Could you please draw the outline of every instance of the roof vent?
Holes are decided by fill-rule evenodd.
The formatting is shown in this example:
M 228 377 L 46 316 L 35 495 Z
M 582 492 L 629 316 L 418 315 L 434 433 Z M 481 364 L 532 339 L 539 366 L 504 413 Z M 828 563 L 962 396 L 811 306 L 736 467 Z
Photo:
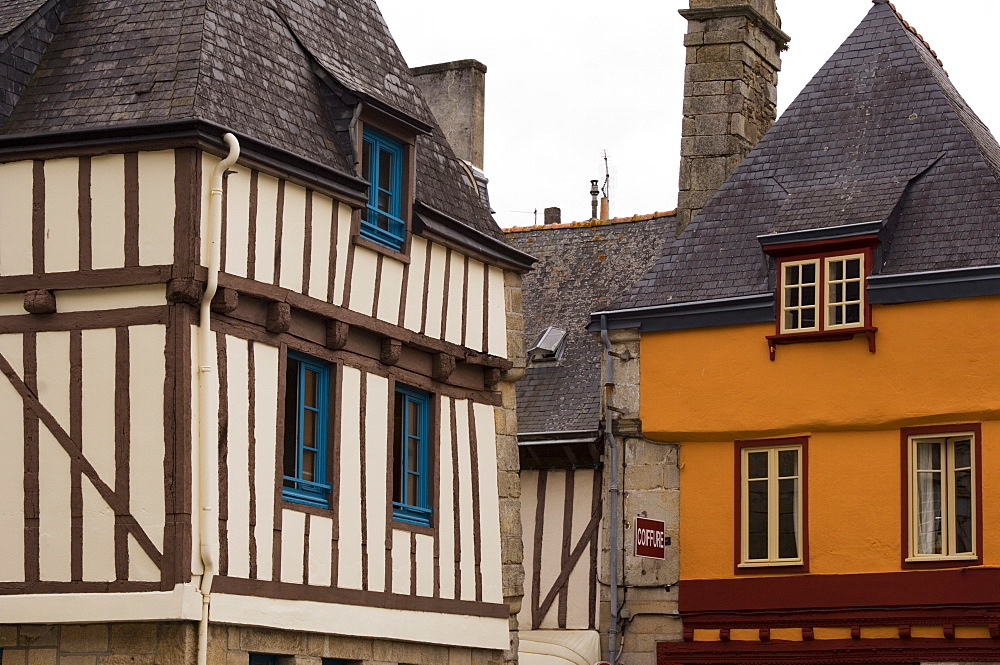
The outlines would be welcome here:
M 567 331 L 557 327 L 550 327 L 541 333 L 534 345 L 527 350 L 528 359 L 535 363 L 550 361 L 555 362 L 561 358 L 565 345 Z

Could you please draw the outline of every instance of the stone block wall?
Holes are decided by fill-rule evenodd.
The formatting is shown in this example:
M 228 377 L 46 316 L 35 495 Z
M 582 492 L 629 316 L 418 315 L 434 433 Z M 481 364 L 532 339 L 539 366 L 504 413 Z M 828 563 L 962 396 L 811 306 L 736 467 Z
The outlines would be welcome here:
M 613 361 L 614 388 L 611 405 L 622 411 L 614 416 L 613 428 L 619 447 L 619 484 L 621 491 L 618 580 L 621 609 L 619 622 L 621 655 L 618 665 L 656 665 L 656 642 L 681 640 L 681 624 L 676 615 L 679 571 L 679 544 L 678 540 L 679 490 L 678 446 L 649 440 L 643 437 L 639 411 L 641 358 L 638 332 L 633 330 L 609 331 L 614 352 L 629 359 L 617 358 Z M 634 520 L 637 515 L 666 521 L 666 533 L 672 540 L 663 561 L 633 556 Z M 605 502 L 601 531 L 602 564 L 601 587 L 602 649 L 606 648 L 611 606 L 610 589 L 609 504 Z M 610 464 L 606 462 L 604 470 L 605 488 L 610 486 Z M 604 459 L 610 461 L 607 446 Z
M 780 69 L 780 54 L 789 39 L 782 31 L 774 0 L 692 0 L 690 8 L 680 12 L 690 23 L 685 37 L 686 61 L 677 219 L 678 231 L 682 230 L 708 201 L 771 126 L 776 118 L 777 74 Z
M 0 626 L 0 644 L 3 665 L 194 665 L 196 657 L 197 624 L 190 622 L 161 622 L 69 625 L 20 625 Z M 278 655 L 279 665 L 321 665 L 323 658 L 338 658 L 362 665 L 498 665 L 503 662 L 503 653 L 499 651 L 454 647 L 310 633 L 213 624 L 210 628 L 207 659 L 208 665 L 248 665 L 250 653 Z
M 501 406 L 495 407 L 497 439 L 498 478 L 504 601 L 510 608 L 510 625 L 511 647 L 504 654 L 504 662 L 517 663 L 518 635 L 518 623 L 517 616 L 520 611 L 524 588 L 523 545 L 520 515 L 520 497 L 521 493 L 519 452 L 517 440 L 516 381 L 523 377 L 525 368 L 524 324 L 522 294 L 522 277 L 517 273 L 505 271 L 505 294 L 507 330 L 508 356 L 515 366 L 506 372 L 497 386 L 502 398 Z

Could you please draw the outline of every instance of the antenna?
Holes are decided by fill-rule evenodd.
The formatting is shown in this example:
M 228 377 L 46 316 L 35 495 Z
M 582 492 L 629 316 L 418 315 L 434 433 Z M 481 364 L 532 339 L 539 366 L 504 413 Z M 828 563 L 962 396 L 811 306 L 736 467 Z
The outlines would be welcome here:
M 605 168 L 605 176 L 604 183 L 601 189 L 602 196 L 608 199 L 609 195 L 608 191 L 610 176 L 608 161 L 608 153 L 606 149 L 603 152 L 603 157 Z

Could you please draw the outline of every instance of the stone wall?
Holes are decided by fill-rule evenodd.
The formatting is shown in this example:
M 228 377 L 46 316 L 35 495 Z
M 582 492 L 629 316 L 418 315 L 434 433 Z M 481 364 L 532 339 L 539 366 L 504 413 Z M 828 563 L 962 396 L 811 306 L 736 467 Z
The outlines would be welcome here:
M 522 297 L 522 277 L 517 273 L 505 271 L 505 298 L 507 317 L 508 358 L 514 363 L 514 367 L 505 373 L 497 387 L 501 394 L 502 404 L 495 409 L 496 417 L 498 473 L 504 601 L 510 606 L 510 619 L 511 649 L 504 654 L 504 662 L 517 663 L 518 625 L 517 615 L 520 611 L 524 588 L 523 545 L 520 515 L 520 467 L 517 437 L 517 422 L 515 382 L 524 376 L 525 363 L 524 324 Z
M 679 571 L 679 544 L 677 539 L 679 514 L 678 445 L 651 441 L 643 437 L 639 416 L 640 346 L 638 333 L 634 330 L 609 331 L 614 352 L 629 359 L 617 358 L 613 361 L 613 381 L 612 406 L 622 411 L 614 413 L 613 428 L 619 447 L 619 485 L 621 489 L 620 561 L 618 569 L 621 651 L 620 665 L 656 665 L 656 642 L 681 640 L 681 624 L 676 615 Z M 672 540 L 663 561 L 633 556 L 634 519 L 637 515 L 666 521 L 666 533 Z M 601 611 L 602 649 L 606 649 L 610 615 L 610 552 L 609 548 L 610 526 L 608 505 L 606 501 L 602 518 Z M 606 462 L 604 470 L 605 487 L 610 487 L 610 464 Z M 605 459 L 610 461 L 609 449 L 605 445 Z
M 782 32 L 774 0 L 691 0 L 691 8 L 679 11 L 688 21 L 688 31 L 684 40 L 687 52 L 684 91 L 681 156 L 677 213 L 678 231 L 682 230 L 705 204 L 771 126 L 776 118 L 777 74 L 780 69 L 780 51 L 785 48 L 789 37 Z
M 194 665 L 196 656 L 197 623 L 162 623 L 0 626 L 0 645 L 3 665 Z M 213 624 L 210 628 L 207 659 L 209 665 L 248 665 L 250 653 L 278 655 L 279 665 L 321 665 L 322 658 L 339 658 L 363 665 L 496 665 L 502 662 L 502 653 L 498 651 L 432 645 Z

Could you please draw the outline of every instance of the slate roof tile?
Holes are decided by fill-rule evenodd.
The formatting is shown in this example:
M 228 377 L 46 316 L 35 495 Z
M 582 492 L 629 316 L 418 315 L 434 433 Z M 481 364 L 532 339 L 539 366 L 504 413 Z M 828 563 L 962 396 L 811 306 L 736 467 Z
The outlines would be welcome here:
M 636 307 L 767 293 L 767 274 L 756 235 L 882 220 L 899 204 L 899 215 L 890 247 L 884 248 L 884 264 L 873 269 L 885 274 L 1000 264 L 1000 146 L 950 82 L 939 61 L 919 35 L 907 28 L 891 6 L 880 1 L 821 69 L 680 237 L 615 307 Z
M 507 229 L 506 235 L 512 246 L 537 258 L 534 269 L 523 277 L 523 293 L 526 347 L 530 347 L 548 326 L 560 327 L 568 331 L 564 353 L 558 364 L 529 366 L 523 379 L 517 383 L 518 427 L 521 432 L 540 432 L 596 430 L 600 419 L 600 341 L 585 330 L 591 312 L 606 308 L 609 302 L 628 290 L 675 238 L 674 212 L 616 220 Z
M 50 44 L 26 53 L 6 51 L 0 39 L 0 61 L 33 73 L 23 92 L 0 71 L 0 86 L 16 103 L 5 109 L 0 96 L 0 135 L 87 129 L 130 123 L 145 123 L 196 118 L 210 121 L 345 173 L 354 174 L 353 157 L 338 150 L 333 120 L 340 110 L 317 70 L 318 65 L 349 91 L 363 94 L 432 127 L 430 135 L 418 137 L 416 198 L 495 238 L 503 236 L 447 144 L 373 0 L 75 0 L 60 21 Z M 0 11 L 0 38 L 43 6 L 42 0 L 6 0 Z

